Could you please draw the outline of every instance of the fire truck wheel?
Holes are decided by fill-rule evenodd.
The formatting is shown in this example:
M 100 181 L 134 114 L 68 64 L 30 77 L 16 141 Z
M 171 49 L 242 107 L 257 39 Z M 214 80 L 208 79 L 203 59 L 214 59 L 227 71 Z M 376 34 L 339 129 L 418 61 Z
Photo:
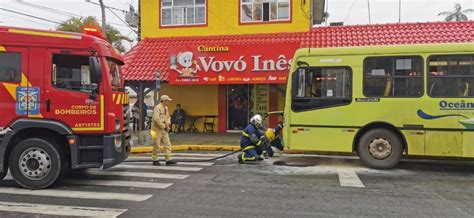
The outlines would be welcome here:
M 361 138 L 358 145 L 357 151 L 361 161 L 368 166 L 372 168 L 381 169 L 388 169 L 392 168 L 399 163 L 402 155 L 403 150 L 403 146 L 399 137 L 391 131 L 384 129 L 374 129 L 365 133 Z
M 7 175 L 7 171 L 8 171 L 6 167 L 2 173 L 0 173 L 0 181 L 3 180 L 6 175 Z
M 57 148 L 53 143 L 43 139 L 37 138 L 33 138 L 29 139 L 26 139 L 20 142 L 12 151 L 9 158 L 9 163 L 11 174 L 17 183 L 26 188 L 31 189 L 41 189 L 49 187 L 56 182 L 60 175 L 63 163 L 61 155 Z

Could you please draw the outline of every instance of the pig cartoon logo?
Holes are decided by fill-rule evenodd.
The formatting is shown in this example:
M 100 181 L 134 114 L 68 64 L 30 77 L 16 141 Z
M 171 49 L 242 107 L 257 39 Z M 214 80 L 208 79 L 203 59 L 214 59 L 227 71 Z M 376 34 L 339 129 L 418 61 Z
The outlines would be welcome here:
M 180 74 L 180 77 L 196 77 L 196 73 L 200 71 L 200 67 L 197 63 L 197 61 L 193 60 L 193 52 L 187 51 L 185 52 L 181 52 L 180 54 L 179 52 L 177 56 L 172 56 L 171 59 L 171 69 L 174 70 Z

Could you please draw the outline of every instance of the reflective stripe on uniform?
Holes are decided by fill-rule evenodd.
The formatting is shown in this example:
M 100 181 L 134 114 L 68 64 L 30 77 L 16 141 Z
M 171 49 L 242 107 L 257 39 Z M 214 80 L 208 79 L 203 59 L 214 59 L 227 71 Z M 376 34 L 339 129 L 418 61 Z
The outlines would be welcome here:
M 246 151 L 251 149 L 255 149 L 256 147 L 252 145 L 248 146 L 247 146 L 242 149 L 242 151 Z
M 244 131 L 243 133 L 242 131 L 242 135 L 245 137 L 249 138 L 251 136 L 249 134 Z
M 242 160 L 245 161 L 252 161 L 256 160 L 256 157 L 255 156 L 247 158 L 245 157 L 245 153 L 242 153 Z
M 257 144 L 257 146 L 260 146 L 262 143 L 262 141 L 258 141 Z

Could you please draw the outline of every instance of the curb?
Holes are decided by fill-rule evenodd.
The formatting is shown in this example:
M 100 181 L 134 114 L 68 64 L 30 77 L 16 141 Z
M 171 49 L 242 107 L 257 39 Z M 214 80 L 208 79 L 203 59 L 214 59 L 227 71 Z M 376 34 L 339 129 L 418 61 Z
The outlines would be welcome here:
M 176 146 L 172 146 L 172 150 L 175 151 L 237 151 L 241 149 L 240 146 L 230 145 L 174 145 Z M 131 149 L 131 153 L 133 154 L 146 153 L 151 153 L 154 147 L 150 146 L 136 146 L 138 147 L 132 147 Z M 295 150 L 285 150 L 284 153 L 289 154 L 304 154 L 308 153 L 307 151 Z M 160 148 L 160 152 L 161 152 L 165 151 L 164 150 L 162 146 Z

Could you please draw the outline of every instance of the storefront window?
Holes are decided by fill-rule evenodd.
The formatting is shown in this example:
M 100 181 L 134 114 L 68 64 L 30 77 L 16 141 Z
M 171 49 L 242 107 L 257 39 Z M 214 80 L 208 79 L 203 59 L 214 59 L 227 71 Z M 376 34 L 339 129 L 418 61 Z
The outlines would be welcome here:
M 279 21 L 286 21 L 290 20 L 290 0 L 241 0 L 241 22 L 244 23 L 258 22 Z
M 161 25 L 164 26 L 197 25 L 206 23 L 206 0 L 161 0 Z

